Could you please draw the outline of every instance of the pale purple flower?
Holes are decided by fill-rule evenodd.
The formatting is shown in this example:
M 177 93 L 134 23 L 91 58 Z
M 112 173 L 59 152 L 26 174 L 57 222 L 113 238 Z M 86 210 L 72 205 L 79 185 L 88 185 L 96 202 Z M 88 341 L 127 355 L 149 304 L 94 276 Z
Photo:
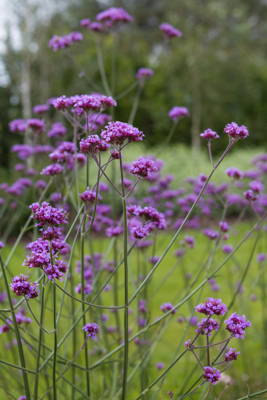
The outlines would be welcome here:
M 80 199 L 88 205 L 91 205 L 95 203 L 96 199 L 96 195 L 97 195 L 95 191 L 92 191 L 88 189 L 86 191 L 81 194 L 79 194 Z M 98 204 L 101 199 L 102 201 L 102 197 L 99 193 L 97 199 Z
M 219 221 L 219 225 L 221 232 L 228 232 L 231 228 L 231 226 L 226 222 L 221 221 L 220 223 Z
M 27 125 L 24 119 L 16 119 L 8 123 L 10 131 L 10 132 L 14 132 L 23 133 L 26 131 L 27 127 Z
M 246 335 L 245 330 L 246 328 L 251 326 L 251 323 L 246 319 L 245 315 L 241 316 L 240 316 L 235 312 L 225 321 L 226 325 L 226 330 L 227 330 L 232 334 L 233 334 L 235 338 L 240 338 L 244 339 L 245 333 Z
M 83 18 L 80 22 L 80 24 L 83 28 L 84 27 L 88 28 L 89 24 L 90 26 L 91 20 L 88 18 L 84 19 Z
M 203 378 L 207 380 L 213 384 L 214 386 L 221 378 L 220 371 L 218 369 L 210 367 L 204 367 L 204 371 Z
M 169 302 L 167 303 L 163 303 L 160 307 L 161 311 L 165 313 L 171 310 L 173 310 L 172 313 L 173 314 L 177 312 L 177 310 L 173 308 L 175 307 Z
M 47 104 L 43 104 L 41 105 L 37 105 L 33 107 L 33 113 L 38 114 L 40 114 L 45 113 L 49 111 L 49 105 Z
M 188 340 L 184 343 L 184 344 L 187 349 L 191 344 L 191 339 L 190 339 Z
M 169 111 L 168 115 L 171 119 L 175 121 L 182 117 L 186 117 L 190 115 L 188 109 L 185 107 L 181 107 L 175 106 Z
M 226 244 L 222 246 L 222 250 L 227 254 L 231 253 L 233 250 L 233 246 L 229 244 Z
M 250 189 L 246 191 L 245 190 L 244 195 L 246 200 L 251 201 L 256 201 L 258 198 L 259 196 L 252 190 Z
M 48 225 L 53 226 L 61 224 L 67 223 L 67 215 L 66 211 L 61 208 L 57 209 L 50 206 L 49 203 L 43 202 L 41 204 L 37 203 L 33 203 L 29 208 L 31 209 L 33 214 L 32 218 L 38 221 L 38 225 L 37 223 L 36 226 L 44 226 Z
M 153 76 L 154 73 L 152 69 L 145 68 L 141 68 L 137 71 L 136 78 L 139 80 L 143 80 Z
M 216 132 L 211 130 L 212 129 L 208 129 L 203 132 L 205 133 L 200 134 L 201 137 L 205 139 L 210 140 L 219 138 L 219 136 Z
M 87 336 L 92 338 L 93 340 L 95 337 L 95 335 L 99 333 L 100 329 L 100 327 L 95 323 L 88 323 L 81 329 L 84 329 L 85 332 L 87 332 Z
M 194 237 L 187 235 L 185 235 L 185 241 L 189 246 L 190 248 L 194 248 L 196 241 Z
M 0 242 L 0 249 L 4 248 L 5 246 L 5 245 L 1 240 Z
M 52 164 L 46 167 L 41 171 L 41 175 L 45 175 L 52 176 L 62 173 L 63 169 L 63 166 L 57 163 L 56 164 Z
M 147 227 L 137 226 L 132 228 L 131 231 L 133 235 L 136 239 L 142 239 L 148 236 L 149 234 L 149 229 Z
M 206 228 L 208 229 L 205 229 L 202 231 L 204 235 L 205 235 L 211 240 L 212 240 L 216 239 L 219 235 L 219 233 L 210 228 Z
M 109 122 L 108 124 L 102 132 L 100 137 L 108 143 L 116 145 L 122 145 L 127 139 L 128 143 L 143 140 L 144 134 L 136 128 L 129 124 L 118 121 L 114 121 L 116 122 Z
M 195 309 L 197 312 L 205 314 L 210 316 L 214 314 L 217 315 L 223 315 L 228 311 L 226 306 L 222 301 L 221 299 L 217 299 L 209 297 L 210 298 L 205 299 L 205 303 L 204 304 L 200 304 L 195 307 Z
M 36 180 L 35 187 L 35 188 L 40 189 L 45 189 L 47 185 L 47 183 L 43 180 L 38 180 L 37 182 Z
M 243 125 L 239 127 L 235 122 L 233 122 L 231 123 L 226 125 L 224 131 L 226 133 L 231 137 L 234 139 L 245 139 L 249 134 L 248 129 Z
M 220 324 L 219 321 L 216 320 L 211 318 L 209 320 L 207 318 L 203 318 L 202 321 L 197 324 L 198 325 L 198 329 L 196 331 L 198 334 L 200 331 L 201 335 L 204 335 L 211 336 L 211 333 L 213 330 L 217 332 L 219 328 Z M 208 320 L 208 322 L 206 321 Z M 204 326 L 204 330 L 203 328 Z
M 162 362 L 158 362 L 156 365 L 156 367 L 159 371 L 163 369 L 165 366 L 166 365 Z
M 111 27 L 117 22 L 125 23 L 130 22 L 134 19 L 122 8 L 120 7 L 118 8 L 112 7 L 96 15 L 96 20 L 99 21 L 103 22 L 107 27 Z
M 95 22 L 93 22 L 89 25 L 88 29 L 94 32 L 98 32 L 102 31 L 103 26 L 102 25 L 101 23 L 97 22 L 93 21 Z
M 47 136 L 50 137 L 55 138 L 63 136 L 67 133 L 67 129 L 63 126 L 63 124 L 59 122 L 55 122 L 54 124 L 53 122 L 51 129 L 47 132 Z
M 119 226 L 112 226 L 106 229 L 106 235 L 109 237 L 116 237 L 120 235 L 123 231 L 123 227 Z
M 258 262 L 262 262 L 266 260 L 267 256 L 267 255 L 263 253 L 259 253 L 257 256 L 257 260 Z
M 251 181 L 249 184 L 250 189 L 254 192 L 259 194 L 264 191 L 264 185 L 259 181 L 253 180 L 255 181 Z
M 165 22 L 160 25 L 159 28 L 168 38 L 177 37 L 181 37 L 182 35 L 182 34 L 179 30 L 175 28 L 170 24 Z
M 34 155 L 34 150 L 33 146 L 30 145 L 18 144 L 13 146 L 12 147 L 10 151 L 16 153 L 17 153 L 18 158 L 19 158 L 22 160 L 24 160 L 31 156 L 33 153 Z
M 155 172 L 159 170 L 158 169 L 155 164 L 155 162 L 150 159 L 145 159 L 144 157 L 140 156 L 140 158 L 132 163 L 132 165 L 129 170 L 129 171 L 132 175 L 136 175 L 140 178 L 146 178 L 150 176 Z
M 110 145 L 105 142 L 106 141 L 100 139 L 98 135 L 92 135 L 87 138 L 80 141 L 80 149 L 81 153 L 88 154 L 92 155 L 93 156 L 98 153 L 101 152 L 107 151 L 108 147 L 110 147 Z
M 229 168 L 225 171 L 228 176 L 231 177 L 235 178 L 236 179 L 242 179 L 243 177 L 243 172 L 238 169 L 234 167 L 231 167 Z
M 34 118 L 33 118 L 26 120 L 27 126 L 28 127 L 29 127 L 33 130 L 35 134 L 39 134 L 45 131 L 46 127 L 45 122 L 42 120 Z
M 13 292 L 18 296 L 25 296 L 27 299 L 34 298 L 38 297 L 38 293 L 41 291 L 37 289 L 38 284 L 35 282 L 28 281 L 29 277 L 25 275 L 21 274 L 18 276 L 14 276 L 16 277 L 12 278 L 13 283 L 10 284 L 10 287 Z
M 236 351 L 235 347 L 233 350 L 232 348 L 228 351 L 229 352 L 225 354 L 225 361 L 229 362 L 230 361 L 237 360 L 237 356 L 240 355 L 240 352 L 236 352 Z

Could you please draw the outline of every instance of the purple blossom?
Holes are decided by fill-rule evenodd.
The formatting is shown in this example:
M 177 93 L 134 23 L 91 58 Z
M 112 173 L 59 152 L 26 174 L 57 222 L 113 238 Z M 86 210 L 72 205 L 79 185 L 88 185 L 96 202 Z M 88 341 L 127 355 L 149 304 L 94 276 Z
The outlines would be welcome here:
M 187 235 L 185 235 L 185 241 L 189 246 L 190 248 L 194 248 L 196 241 L 194 237 Z
M 12 278 L 13 283 L 10 284 L 10 287 L 13 292 L 18 296 L 24 296 L 28 299 L 38 297 L 38 293 L 40 292 L 37 288 L 38 285 L 37 282 L 32 282 L 28 281 L 29 277 L 25 275 L 21 274 L 18 276 L 14 276 L 16 277 Z
M 131 231 L 133 235 L 136 239 L 142 239 L 148 236 L 149 234 L 149 229 L 147 227 L 137 226 L 132 228 Z
M 147 312 L 147 308 L 146 305 L 147 301 L 146 300 L 142 300 L 142 298 L 139 302 L 139 309 L 138 309 L 140 313 L 145 313 Z
M 186 117 L 190 115 L 188 109 L 185 107 L 181 107 L 175 106 L 169 111 L 168 115 L 173 121 L 177 121 L 178 119 L 182 117 Z
M 210 140 L 219 138 L 219 136 L 216 132 L 211 130 L 212 129 L 208 129 L 204 131 L 205 132 L 199 135 L 205 139 Z
M 240 316 L 235 312 L 225 321 L 226 325 L 226 330 L 227 330 L 232 334 L 233 334 L 235 338 L 240 338 L 244 339 L 245 334 L 245 330 L 246 328 L 251 326 L 251 323 L 246 319 L 245 315 L 241 316 Z
M 33 215 L 32 218 L 38 221 L 38 225 L 37 223 L 36 226 L 47 226 L 45 225 L 53 226 L 61 224 L 67 223 L 67 220 L 66 211 L 61 208 L 57 209 L 50 206 L 49 203 L 43 202 L 42 201 L 41 205 L 38 203 L 34 203 L 30 206 L 29 207 L 32 211 Z
M 214 386 L 221 378 L 220 371 L 218 369 L 209 367 L 204 367 L 204 371 L 203 378 L 207 380 L 213 384 Z
M 243 172 L 238 169 L 234 167 L 231 167 L 229 168 L 225 171 L 228 176 L 231 177 L 235 178 L 236 179 L 242 179 L 243 177 Z
M 35 187 L 37 189 L 45 189 L 47 185 L 47 183 L 43 180 L 38 180 L 37 182 L 36 180 Z
M 129 124 L 118 121 L 114 121 L 116 122 L 109 122 L 107 126 L 106 126 L 104 130 L 102 130 L 101 137 L 106 142 L 116 146 L 119 145 L 121 146 L 124 142 L 127 139 L 128 143 L 138 141 L 142 141 L 144 136 L 143 132 L 139 131 L 138 128 L 136 128 Z
M 17 153 L 18 158 L 22 159 L 20 160 L 25 160 L 33 154 L 34 154 L 34 150 L 33 146 L 30 145 L 18 144 L 13 146 L 12 145 L 11 152 Z
M 194 316 L 190 316 L 185 319 L 191 324 L 189 325 L 196 326 L 198 322 L 198 317 Z
M 210 228 L 205 229 L 203 230 L 203 234 L 207 236 L 210 240 L 212 240 L 216 239 L 219 235 L 219 233 Z
M 47 276 L 49 280 L 54 281 L 52 280 L 57 279 L 61 282 L 64 280 L 62 279 L 66 272 L 68 268 L 66 262 L 61 260 L 57 260 L 51 265 L 50 263 L 44 266 L 43 269 Z
M 52 164 L 46 167 L 41 171 L 41 175 L 53 176 L 58 174 L 62 173 L 63 169 L 63 166 L 57 163 L 56 164 Z
M 110 145 L 105 142 L 106 141 L 100 139 L 98 135 L 92 135 L 87 138 L 80 141 L 80 149 L 81 153 L 93 155 L 92 156 L 100 152 L 107 151 L 108 147 L 110 147 Z
M 191 339 L 190 339 L 185 342 L 184 343 L 185 347 L 188 348 L 191 344 Z
M 233 122 L 231 123 L 226 125 L 224 131 L 226 133 L 231 137 L 236 140 L 239 139 L 245 139 L 249 134 L 248 129 L 243 125 L 239 127 L 235 122 Z
M 175 28 L 171 25 L 170 24 L 165 22 L 160 25 L 159 28 L 168 38 L 177 37 L 181 37 L 182 35 L 182 34 L 179 30 Z
M 144 80 L 148 78 L 153 76 L 154 73 L 152 69 L 145 68 L 141 68 L 137 71 L 136 78 L 139 80 Z
M 16 164 L 14 167 L 15 171 L 23 171 L 25 168 L 24 164 L 18 163 L 20 164 Z
M 254 192 L 259 194 L 264 191 L 264 185 L 259 181 L 253 180 L 255 181 L 251 181 L 249 184 L 250 189 Z
M 63 124 L 59 122 L 55 122 L 54 124 L 53 122 L 51 129 L 47 132 L 47 136 L 50 137 L 55 138 L 64 136 L 67 132 L 67 130 L 63 125 Z
M 109 237 L 116 237 L 120 235 L 123 231 L 123 227 L 119 226 L 112 226 L 106 229 L 106 235 Z
M 84 293 L 88 295 L 90 295 L 93 289 L 93 286 L 90 284 L 86 284 L 84 287 Z M 76 288 L 75 286 L 75 292 L 79 293 L 77 294 L 81 294 L 81 292 L 82 286 L 80 282 L 77 286 Z
M 45 113 L 49 111 L 49 106 L 48 104 L 45 104 L 41 105 L 37 105 L 33 107 L 33 113 L 38 114 L 40 114 Z
M 9 121 L 9 126 L 10 132 L 14 132 L 23 133 L 26 131 L 27 127 L 27 125 L 24 119 L 16 119 L 10 122 Z
M 100 329 L 100 327 L 95 323 L 88 323 L 81 329 L 84 329 L 85 332 L 87 332 L 87 336 L 92 338 L 93 340 L 95 337 L 95 335 L 99 333 Z
M 8 325 L 3 325 L 1 326 L 0 327 L 0 334 L 7 332 L 10 330 L 10 326 Z
M 89 24 L 90 26 L 91 20 L 88 18 L 84 19 L 83 18 L 80 22 L 80 24 L 83 28 L 84 27 L 88 28 Z
M 231 226 L 226 222 L 220 221 L 222 222 L 219 222 L 220 231 L 223 232 L 228 232 L 231 228 Z
M 259 253 L 257 256 L 257 261 L 260 262 L 261 262 L 265 261 L 267 257 L 266 254 L 262 253 Z
M 101 23 L 97 22 L 93 21 L 95 22 L 93 22 L 89 25 L 88 29 L 94 32 L 98 32 L 102 31 L 103 25 Z
M 161 311 L 165 313 L 171 310 L 173 310 L 172 313 L 173 314 L 177 312 L 177 310 L 173 308 L 175 307 L 169 302 L 167 303 L 163 303 L 160 307 Z
M 163 369 L 165 366 L 166 365 L 162 362 L 158 362 L 156 365 L 156 367 L 159 371 Z
M 4 248 L 5 246 L 5 245 L 1 240 L 0 242 L 0 249 Z
M 206 299 L 205 300 L 205 304 L 200 304 L 195 307 L 195 309 L 197 312 L 205 314 L 210 316 L 214 314 L 217 315 L 223 315 L 228 311 L 226 306 L 222 301 L 221 299 L 217 299 L 209 297 Z
M 93 110 L 97 111 L 100 107 L 101 104 L 99 99 L 96 97 L 92 95 L 81 95 L 74 104 L 74 108 L 77 107 L 82 109 L 86 112 Z
M 228 353 L 225 354 L 225 361 L 229 362 L 230 361 L 237 360 L 237 356 L 241 353 L 240 352 L 236 352 L 236 351 L 235 347 L 234 349 L 231 348 Z
M 253 190 L 250 189 L 246 191 L 245 190 L 244 195 L 246 200 L 251 201 L 255 201 L 257 200 L 259 196 L 256 194 L 255 193 Z
M 216 320 L 211 318 L 208 320 L 207 318 L 203 318 L 202 321 L 197 324 L 198 325 L 198 329 L 196 331 L 198 334 L 199 332 L 203 335 L 211 336 L 211 332 L 214 330 L 217 332 L 219 328 L 220 323 Z M 203 328 L 204 326 L 204 330 Z
M 45 229 L 40 229 L 40 230 L 42 234 L 42 240 L 46 240 L 51 241 L 54 239 L 59 239 L 61 236 L 62 232 L 60 228 L 56 227 L 52 226 L 54 227 L 49 227 Z
M 134 19 L 122 8 L 120 7 L 118 8 L 112 7 L 96 15 L 96 20 L 99 21 L 103 22 L 107 27 L 111 27 L 117 22 L 125 23 L 130 22 Z
M 151 159 L 146 159 L 141 156 L 140 157 L 140 158 L 132 163 L 132 165 L 129 170 L 129 171 L 132 175 L 136 175 L 140 178 L 146 178 L 152 175 L 154 171 L 155 172 L 159 170 L 158 169 L 155 165 L 154 161 L 150 160 Z
M 45 131 L 46 127 L 46 126 L 43 120 L 38 119 L 34 118 L 30 119 L 29 119 L 25 122 L 27 123 L 27 127 L 29 127 L 33 130 L 35 134 L 39 134 Z
M 95 203 L 96 199 L 96 192 L 88 189 L 86 191 L 81 194 L 79 194 L 80 199 L 84 202 L 89 206 Z M 102 201 L 102 197 L 99 193 L 97 199 L 98 204 L 101 199 Z

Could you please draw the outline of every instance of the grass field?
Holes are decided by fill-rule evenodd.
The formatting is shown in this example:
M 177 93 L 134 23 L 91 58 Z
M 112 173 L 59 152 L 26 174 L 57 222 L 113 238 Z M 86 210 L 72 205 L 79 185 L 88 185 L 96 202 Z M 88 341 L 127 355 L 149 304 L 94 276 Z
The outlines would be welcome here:
M 162 361 L 167 369 L 176 354 L 180 354 L 184 349 L 183 341 L 194 338 L 196 327 L 186 322 L 177 322 L 178 317 L 186 318 L 194 314 L 201 320 L 201 315 L 194 312 L 194 306 L 209 296 L 220 298 L 229 306 L 236 291 L 235 286 L 243 277 L 257 233 L 255 231 L 234 255 L 222 268 L 216 277 L 216 281 L 220 287 L 219 292 L 213 292 L 208 283 L 179 308 L 177 313 L 165 320 L 162 330 L 156 325 L 141 336 L 141 340 L 149 340 L 153 351 L 147 352 L 148 346 L 138 346 L 132 341 L 130 347 L 130 374 L 136 366 L 141 357 L 146 356 L 147 367 L 145 371 L 138 368 L 130 381 L 128 399 L 134 399 L 141 392 L 141 388 L 154 381 L 164 370 L 158 371 L 155 364 Z M 245 314 L 253 326 L 247 329 L 245 340 L 233 339 L 230 345 L 242 353 L 226 373 L 232 377 L 232 382 L 224 397 L 233 400 L 247 395 L 247 383 L 253 393 L 267 387 L 267 375 L 265 366 L 267 358 L 266 329 L 267 325 L 266 302 L 266 294 L 264 264 L 256 262 L 256 254 L 266 251 L 266 233 L 263 232 L 256 248 L 243 285 L 245 289 L 242 294 L 238 294 L 229 313 Z M 179 237 L 154 274 L 148 286 L 146 294 L 142 293 L 140 299 L 146 295 L 149 300 L 149 322 L 153 322 L 157 316 L 161 316 L 160 305 L 165 302 L 171 302 L 175 305 L 184 298 L 190 284 L 190 293 L 205 277 L 205 268 L 194 285 L 192 283 L 207 260 L 213 245 L 201 232 L 187 230 L 185 234 L 192 234 L 196 239 L 195 249 L 189 249 L 180 262 L 174 255 L 184 234 Z M 152 400 L 159 389 L 158 399 L 166 399 L 168 390 L 172 389 L 176 396 L 187 389 L 202 372 L 191 353 L 187 353 L 172 369 L 165 380 L 156 385 L 144 398 Z M 119 362 L 120 351 L 107 360 L 114 363 L 108 373 L 105 363 L 91 371 L 92 393 L 94 399 L 115 398 L 116 390 L 111 387 L 117 370 L 114 366 Z M 143 279 L 152 266 L 147 261 L 153 251 L 152 247 L 141 251 L 133 250 L 130 259 L 130 294 L 135 293 L 137 276 Z M 105 342 L 102 335 L 99 341 L 90 341 L 90 366 L 96 362 L 117 345 L 117 338 L 110 332 Z M 0 363 L 2 383 L 16 398 L 23 394 L 19 392 L 20 373 L 12 368 Z M 72 358 L 73 351 L 77 352 L 83 343 L 82 334 L 82 320 L 75 331 L 70 334 L 60 348 L 59 355 Z M 13 346 L 7 350 L 6 343 L 11 343 L 15 336 L 11 331 L 0 336 L 1 358 L 15 364 L 18 360 L 17 348 Z M 59 329 L 59 341 L 74 322 L 69 312 L 72 306 L 71 298 L 65 297 Z M 33 278 L 34 273 L 21 266 L 26 253 L 23 246 L 19 246 L 10 264 L 11 274 L 28 273 Z M 45 286 L 45 307 L 44 325 L 47 330 L 52 330 L 52 319 L 51 282 Z M 101 318 L 101 312 L 90 309 L 87 315 L 87 322 L 97 322 L 103 330 L 107 326 L 115 326 L 114 314 L 106 309 L 105 313 L 109 318 L 104 327 Z M 248 221 L 239 226 L 231 236 L 228 242 L 235 246 L 242 240 L 253 224 Z M 41 370 L 39 381 L 40 389 L 39 393 L 44 393 L 51 384 L 51 367 Z M 170 232 L 158 235 L 155 255 L 161 255 L 174 234 Z M 37 343 L 33 337 L 38 338 L 38 328 L 35 322 L 25 327 L 30 334 L 25 332 L 24 337 L 35 350 Z M 110 240 L 97 238 L 92 241 L 93 252 L 106 252 Z M 113 280 L 111 280 L 111 290 L 102 294 L 96 304 L 113 305 Z M 27 348 L 25 344 L 27 368 L 35 370 L 36 352 Z M 137 333 L 137 310 L 138 304 L 136 300 L 131 305 L 133 312 L 130 317 L 132 334 Z M 209 271 L 214 270 L 226 257 L 219 245 Z M 75 367 L 75 383 L 80 389 L 85 389 L 85 373 Z M 61 379 L 61 399 L 70 398 L 71 388 Z M 120 304 L 123 304 L 123 265 L 119 271 L 119 292 Z M 223 322 L 225 318 L 220 318 L 222 323 L 215 340 L 219 341 L 227 337 Z M 219 383 L 214 389 L 211 399 L 217 398 L 224 388 L 225 383 Z M 108 275 L 108 271 L 102 271 L 95 286 L 95 291 Z M 53 335 L 45 335 L 43 341 L 51 350 L 53 345 Z M 80 281 L 75 273 L 67 285 L 67 291 L 71 293 L 71 281 L 76 285 Z M 33 311 L 38 315 L 38 300 L 31 300 Z M 81 304 L 76 303 L 75 319 L 81 314 Z M 5 260 L 10 250 L 9 245 L 1 252 Z M 84 358 L 81 354 L 75 361 L 83 366 Z M 105 394 L 99 392 L 104 380 L 107 390 Z M 79 256 L 75 254 L 71 269 L 74 269 Z M 58 290 L 58 310 L 62 297 L 62 292 Z M 72 380 L 72 373 L 70 369 L 65 375 L 67 379 Z M 42 356 L 47 357 L 51 351 L 43 349 Z M 119 318 L 122 327 L 123 311 L 119 311 Z M 188 398 L 202 398 L 200 392 Z M 251 294 L 258 296 L 256 302 L 250 299 Z M 30 384 L 33 388 L 34 375 L 30 375 Z M 185 277 L 185 273 L 191 273 L 193 277 L 189 279 Z M 198 345 L 204 344 L 201 336 L 198 340 Z M 214 357 L 218 352 L 213 349 L 211 353 Z M 83 398 L 76 392 L 75 399 Z M 57 368 L 61 370 L 64 366 L 59 363 Z M 91 253 L 87 242 L 87 253 Z M 200 358 L 205 356 L 199 351 Z M 118 242 L 118 251 L 122 243 Z M 6 307 L 7 303 L 2 303 L 2 307 Z

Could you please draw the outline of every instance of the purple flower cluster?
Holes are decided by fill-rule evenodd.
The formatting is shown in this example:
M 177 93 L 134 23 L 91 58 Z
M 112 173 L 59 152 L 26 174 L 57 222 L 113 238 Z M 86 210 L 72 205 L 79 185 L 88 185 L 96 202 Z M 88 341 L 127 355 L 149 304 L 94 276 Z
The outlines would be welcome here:
M 107 151 L 107 149 L 111 146 L 105 142 L 106 141 L 100 139 L 98 135 L 92 135 L 87 138 L 80 141 L 80 149 L 81 153 L 88 154 L 92 156 L 94 156 L 98 153 Z
M 231 348 L 228 353 L 225 354 L 225 361 L 229 362 L 230 361 L 237 360 L 237 356 L 241 353 L 240 352 L 236 352 L 236 351 L 235 347 L 234 349 Z
M 141 68 L 137 71 L 136 78 L 139 80 L 144 80 L 148 78 L 153 76 L 154 73 L 152 69 L 145 68 Z
M 175 37 L 181 37 L 182 35 L 182 34 L 179 30 L 175 28 L 170 24 L 165 22 L 160 25 L 159 28 L 166 36 L 166 37 L 170 38 Z
M 59 122 L 55 122 L 54 124 L 53 122 L 51 129 L 47 132 L 47 136 L 53 138 L 61 137 L 65 135 L 67 131 L 67 130 L 63 125 L 63 124 Z
M 201 333 L 201 335 L 204 335 L 211 336 L 211 333 L 214 329 L 214 331 L 218 331 L 220 324 L 217 320 L 210 318 L 211 319 L 203 318 L 202 321 L 197 324 L 198 325 L 198 329 L 196 331 L 197 333 Z
M 67 220 L 66 211 L 61 208 L 59 209 L 54 208 L 50 206 L 50 204 L 46 202 L 42 202 L 41 204 L 37 203 L 33 203 L 29 208 L 30 208 L 33 214 L 32 218 L 38 222 L 35 226 L 53 226 L 61 224 L 66 224 Z
M 96 199 L 96 192 L 92 191 L 88 189 L 86 191 L 81 194 L 79 194 L 80 199 L 89 206 L 90 206 L 95 203 Z M 102 198 L 101 195 L 98 194 L 97 202 L 98 202 L 103 199 Z
M 59 49 L 63 49 L 67 48 L 73 44 L 75 42 L 79 42 L 83 39 L 83 35 L 79 32 L 78 31 L 74 31 L 67 35 L 61 37 L 57 35 L 54 35 L 52 39 L 49 40 L 48 44 L 48 48 L 52 48 L 54 50 L 52 51 L 57 51 Z
M 36 283 L 38 282 L 32 282 L 28 281 L 29 277 L 25 275 L 21 274 L 18 276 L 14 276 L 16 277 L 12 278 L 13 283 L 10 284 L 10 287 L 13 292 L 18 296 L 24 296 L 28 299 L 38 297 L 38 293 L 41 291 L 37 289 L 38 284 Z
M 213 384 L 214 386 L 221 378 L 220 371 L 218 369 L 210 367 L 204 367 L 204 371 L 203 378 L 207 380 Z
M 144 157 L 140 156 L 140 158 L 132 163 L 132 165 L 129 169 L 129 171 L 132 175 L 136 175 L 139 178 L 146 178 L 151 176 L 154 172 L 158 171 L 158 169 L 153 160 L 149 159 L 145 159 Z
M 88 323 L 81 329 L 84 329 L 85 332 L 87 332 L 87 336 L 92 338 L 93 340 L 95 337 L 95 335 L 99 333 L 100 329 L 100 327 L 95 323 Z
M 41 105 L 37 105 L 33 107 L 33 113 L 37 114 L 41 114 L 45 113 L 49 111 L 49 105 L 47 104 L 43 104 Z
M 111 27 L 116 23 L 127 23 L 132 21 L 133 19 L 123 8 L 119 7 L 119 8 L 112 7 L 98 14 L 97 13 L 96 20 L 104 23 L 106 27 L 110 28 Z
M 187 108 L 185 107 L 181 107 L 175 106 L 169 111 L 168 115 L 173 121 L 177 121 L 179 118 L 183 117 L 187 117 L 189 116 L 189 112 Z
M 66 111 L 66 109 L 73 106 L 75 110 L 80 110 L 79 115 L 84 112 L 88 114 L 90 112 L 94 110 L 95 111 L 99 110 L 103 111 L 107 108 L 117 105 L 116 101 L 110 97 L 98 93 L 94 93 L 90 95 L 76 95 L 71 97 L 67 97 L 64 95 L 60 97 L 53 100 L 52 103 L 56 110 L 61 111 Z
M 215 314 L 216 315 L 223 315 L 228 311 L 226 306 L 222 301 L 221 299 L 217 299 L 209 297 L 209 298 L 206 299 L 204 304 L 200 304 L 195 307 L 196 311 L 204 314 L 210 316 Z
M 226 325 L 226 330 L 227 330 L 232 334 L 233 334 L 235 338 L 240 338 L 244 339 L 245 333 L 246 328 L 251 326 L 251 323 L 246 319 L 245 315 L 241 316 L 240 316 L 235 312 L 225 321 Z
M 174 314 L 178 311 L 175 309 L 174 310 L 174 306 L 169 302 L 165 303 L 163 303 L 160 307 L 161 311 L 165 313 L 171 310 L 173 310 L 172 313 L 173 314 Z
M 241 139 L 245 139 L 249 134 L 248 129 L 243 125 L 239 127 L 235 122 L 233 122 L 231 123 L 226 125 L 224 129 L 224 133 L 227 133 L 232 139 L 236 140 Z
M 219 138 L 219 136 L 216 132 L 211 130 L 212 129 L 208 129 L 203 132 L 205 133 L 200 134 L 201 137 L 210 141 L 211 140 Z
M 56 164 L 52 164 L 46 167 L 41 171 L 41 175 L 53 176 L 58 174 L 62 173 L 63 169 L 64 169 L 63 166 L 57 163 Z
M 129 124 L 118 121 L 114 121 L 116 122 L 109 122 L 107 126 L 106 126 L 104 130 L 102 130 L 101 137 L 106 143 L 111 144 L 115 146 L 120 146 L 127 140 L 128 143 L 139 141 L 143 140 L 144 134 L 136 128 Z

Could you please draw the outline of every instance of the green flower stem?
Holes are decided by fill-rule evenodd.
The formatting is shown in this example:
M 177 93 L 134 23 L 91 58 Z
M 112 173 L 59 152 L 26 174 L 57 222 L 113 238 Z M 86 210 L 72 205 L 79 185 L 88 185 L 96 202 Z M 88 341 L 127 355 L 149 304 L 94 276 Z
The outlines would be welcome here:
M 119 94 L 115 96 L 115 100 L 119 100 L 125 96 L 129 93 L 139 84 L 137 80 L 135 81 L 127 88 L 122 92 Z
M 34 399 L 38 399 L 38 390 L 39 376 L 38 372 L 40 363 L 40 359 L 42 342 L 42 330 L 40 327 L 39 334 L 38 345 L 36 361 L 36 373 L 34 385 Z M 41 326 L 43 322 L 43 313 L 44 293 L 44 287 L 41 287 L 40 300 L 40 322 Z M 43 274 L 43 282 L 45 281 L 45 277 Z
M 129 308 L 128 281 L 128 231 L 127 218 L 126 201 L 124 198 L 122 202 L 123 204 L 124 228 L 124 292 L 124 300 L 125 304 L 124 317 L 124 368 L 123 372 L 122 395 L 122 400 L 127 400 L 127 382 L 128 368 L 129 346 L 129 325 L 128 327 L 129 322 L 128 320 L 129 316 L 128 312 Z M 122 180 L 122 187 L 124 192 L 124 184 Z
M 91 222 L 87 230 L 82 233 L 83 236 L 89 232 L 90 232 L 93 226 L 95 219 L 97 207 L 98 201 L 99 190 L 100 176 L 100 166 L 98 169 L 98 174 L 96 188 L 96 193 L 95 197 L 94 208 L 93 213 L 91 218 Z M 101 164 L 101 157 L 99 154 L 99 167 Z
M 26 303 L 29 310 L 32 316 L 39 327 L 39 328 L 45 332 L 45 333 L 50 334 L 54 333 L 54 329 L 53 331 L 48 331 L 41 325 L 32 310 L 29 304 L 29 302 L 26 298 Z
M 143 85 L 140 81 L 138 87 L 136 94 L 131 111 L 128 122 L 128 124 L 133 124 L 135 116 L 137 111 L 141 96 L 143 88 Z
M 84 268 L 84 250 L 85 242 L 84 244 L 85 237 L 83 233 L 84 233 L 85 225 L 85 218 L 82 225 L 81 234 L 81 299 L 82 305 L 83 319 L 83 323 L 84 327 L 86 325 L 86 321 L 85 314 L 86 313 L 85 308 L 85 295 L 84 291 L 85 287 Z M 88 396 L 89 398 L 90 396 L 90 377 L 89 368 L 88 349 L 87 342 L 85 342 L 85 354 L 86 378 L 86 392 Z M 87 334 L 84 330 L 84 339 L 86 339 L 87 335 Z
M 167 312 L 161 317 L 159 318 L 151 324 L 146 327 L 138 332 L 128 340 L 131 341 L 137 338 L 141 334 L 152 327 L 159 322 L 167 317 L 172 313 L 173 309 L 177 309 L 181 306 L 190 298 L 202 288 L 206 283 L 209 280 L 224 266 L 231 257 L 249 237 L 253 231 L 257 228 L 261 221 L 266 217 L 267 213 L 265 213 L 261 219 L 261 220 L 257 222 L 244 238 L 233 250 L 225 260 L 206 278 L 189 294 L 182 300 L 171 310 Z M 106 355 L 101 359 L 90 367 L 91 370 L 97 367 L 104 361 L 114 354 L 125 346 L 122 344 L 116 348 Z
M 11 310 L 12 320 L 14 327 L 17 342 L 19 353 L 21 365 L 22 369 L 23 368 L 22 372 L 26 397 L 26 400 L 30 400 L 31 398 L 28 380 L 27 374 L 25 370 L 26 366 L 23 349 L 22 345 L 21 338 L 14 310 L 11 297 L 10 290 L 7 279 L 3 261 L 1 255 L 0 256 L 0 262 L 4 281 L 5 287 L 7 294 L 9 305 Z
M 104 65 L 102 52 L 101 47 L 101 45 L 99 40 L 96 35 L 95 38 L 96 45 L 97 53 L 98 64 L 102 81 L 103 86 L 106 93 L 106 95 L 111 96 L 113 96 L 112 95 L 107 79 Z
M 173 123 L 168 135 L 166 139 L 162 145 L 160 149 L 156 155 L 157 158 L 164 150 L 165 150 L 172 138 L 175 131 L 175 129 L 178 123 L 178 120 L 174 121 L 173 122 Z
M 0 358 L 0 363 L 3 364 L 7 365 L 13 368 L 17 369 L 33 374 L 37 374 L 38 372 L 31 370 L 28 369 L 14 364 L 8 362 L 4 360 L 1 360 Z
M 53 316 L 54 336 L 54 349 L 53 368 L 52 374 L 53 388 L 53 400 L 57 400 L 57 396 L 56 377 L 56 373 L 57 353 L 57 328 L 56 309 L 56 287 L 57 286 L 53 285 Z M 50 261 L 53 269 L 53 260 L 51 243 L 49 241 L 50 255 Z

